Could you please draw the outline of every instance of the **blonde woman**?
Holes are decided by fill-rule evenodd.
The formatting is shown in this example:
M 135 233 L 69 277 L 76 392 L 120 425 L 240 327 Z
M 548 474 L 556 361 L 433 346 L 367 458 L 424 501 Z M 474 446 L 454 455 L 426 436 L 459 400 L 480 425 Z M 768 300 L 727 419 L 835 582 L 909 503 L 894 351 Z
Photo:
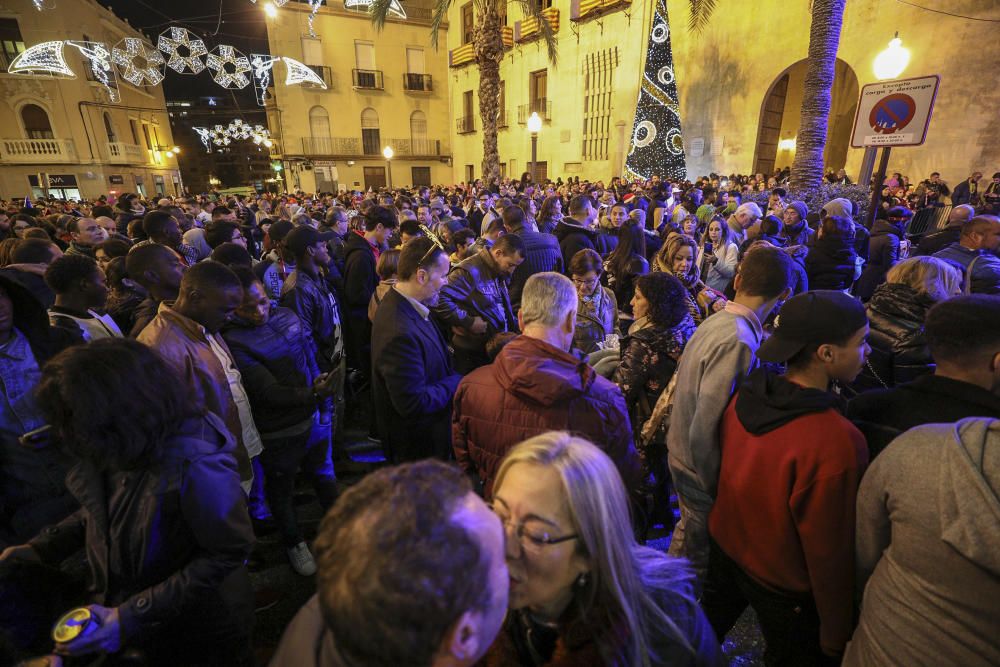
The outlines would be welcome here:
M 511 612 L 483 663 L 489 667 L 513 665 L 583 667 L 603 665 L 662 665 L 695 666 L 725 664 L 719 645 L 693 594 L 693 578 L 684 562 L 638 544 L 633 536 L 624 486 L 612 460 L 592 443 L 564 432 L 548 432 L 517 445 L 502 462 L 494 485 L 493 508 L 504 526 L 511 586 L 509 600 Z
M 923 325 L 927 311 L 936 303 L 961 293 L 962 278 L 957 269 L 945 261 L 932 257 L 921 256 L 903 260 L 889 270 L 885 282 L 877 288 L 867 304 L 867 311 L 870 323 L 870 345 L 872 349 L 865 366 L 851 388 L 858 392 L 878 388 L 889 388 L 933 372 L 935 367 L 924 336 Z

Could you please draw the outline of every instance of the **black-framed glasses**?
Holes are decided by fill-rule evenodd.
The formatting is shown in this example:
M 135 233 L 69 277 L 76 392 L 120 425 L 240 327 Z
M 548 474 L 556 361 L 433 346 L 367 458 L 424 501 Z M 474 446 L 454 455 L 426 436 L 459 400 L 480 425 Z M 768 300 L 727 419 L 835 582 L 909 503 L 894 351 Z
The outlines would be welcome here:
M 495 505 L 488 505 L 501 522 L 506 536 L 507 532 L 512 529 L 521 548 L 527 551 L 538 551 L 545 547 L 580 538 L 577 533 L 556 537 L 544 530 L 535 528 L 527 529 L 523 523 L 514 523 L 511 518 L 498 511 Z

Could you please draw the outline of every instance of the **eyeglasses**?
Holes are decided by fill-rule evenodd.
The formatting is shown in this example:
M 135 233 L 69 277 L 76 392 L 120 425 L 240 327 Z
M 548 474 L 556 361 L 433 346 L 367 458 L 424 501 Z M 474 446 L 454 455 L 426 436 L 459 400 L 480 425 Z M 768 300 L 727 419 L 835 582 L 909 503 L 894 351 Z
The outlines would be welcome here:
M 581 286 L 592 286 L 599 282 L 599 276 L 589 279 L 573 278 L 572 280 L 576 285 Z
M 553 537 L 547 532 L 535 528 L 527 529 L 523 523 L 515 523 L 494 505 L 490 505 L 490 508 L 502 523 L 506 535 L 509 530 L 513 530 L 514 535 L 522 549 L 529 552 L 537 552 L 548 546 L 565 542 L 579 538 L 578 533 L 559 537 Z

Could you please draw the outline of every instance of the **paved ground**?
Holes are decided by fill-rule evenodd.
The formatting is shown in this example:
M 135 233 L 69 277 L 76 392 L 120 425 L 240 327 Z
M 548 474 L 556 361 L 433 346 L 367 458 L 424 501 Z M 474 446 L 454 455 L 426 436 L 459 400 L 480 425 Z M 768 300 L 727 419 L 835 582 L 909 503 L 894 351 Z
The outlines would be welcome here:
M 283 631 L 298 609 L 315 591 L 314 578 L 298 576 L 289 566 L 282 546 L 275 535 L 266 535 L 259 540 L 256 557 L 263 560 L 263 567 L 251 575 L 259 600 L 275 601 L 274 605 L 256 613 L 255 640 L 256 650 L 261 664 L 266 664 L 276 647 Z M 747 667 L 762 664 L 763 643 L 752 612 L 748 612 L 740 620 L 725 642 L 724 649 L 732 667 Z M 357 482 L 364 474 L 385 463 L 377 445 L 371 445 L 360 431 L 349 431 L 347 437 L 351 462 L 337 466 L 338 477 L 345 486 Z M 303 487 L 297 497 L 299 516 L 309 541 L 313 537 L 323 514 L 312 492 Z M 661 526 L 646 544 L 665 551 L 670 541 Z

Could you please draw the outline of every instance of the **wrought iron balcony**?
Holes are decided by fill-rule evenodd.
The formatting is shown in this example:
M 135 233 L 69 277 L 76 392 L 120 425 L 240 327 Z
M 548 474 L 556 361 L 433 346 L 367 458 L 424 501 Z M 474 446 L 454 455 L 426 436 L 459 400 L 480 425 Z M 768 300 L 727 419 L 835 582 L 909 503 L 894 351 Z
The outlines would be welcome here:
M 379 70 L 372 70 L 352 69 L 353 88 L 358 89 L 384 90 L 383 77 L 383 72 Z
M 433 87 L 432 76 L 428 74 L 408 73 L 404 73 L 403 78 L 404 90 L 411 92 L 433 92 Z
M 518 111 L 518 122 L 521 124 L 526 124 L 528 119 L 532 113 L 538 113 L 544 122 L 551 122 L 551 100 L 544 98 L 540 98 L 531 101 L 529 104 L 519 106 Z
M 456 130 L 458 134 L 469 134 L 475 132 L 475 120 L 474 116 L 467 116 L 465 117 L 460 117 L 456 119 Z

